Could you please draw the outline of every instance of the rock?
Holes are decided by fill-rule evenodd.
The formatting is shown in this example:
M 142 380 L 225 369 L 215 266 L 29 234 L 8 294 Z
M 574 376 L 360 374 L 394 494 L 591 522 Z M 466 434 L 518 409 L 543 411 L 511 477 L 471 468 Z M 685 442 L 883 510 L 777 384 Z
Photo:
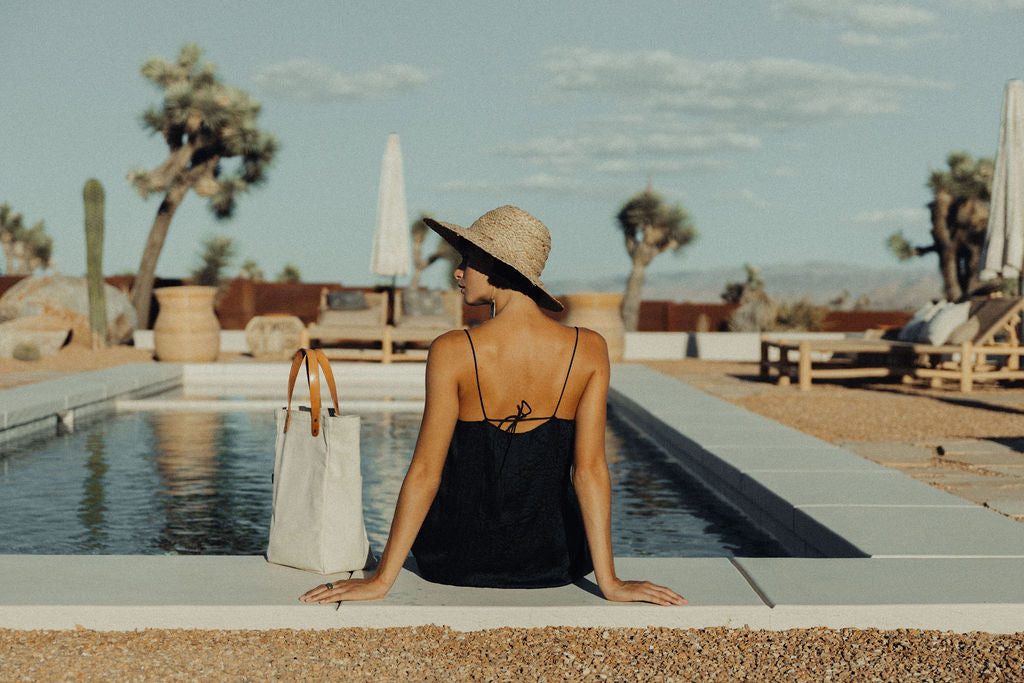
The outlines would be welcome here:
M 245 339 L 254 358 L 261 360 L 289 360 L 302 345 L 302 337 L 305 327 L 298 317 L 285 314 L 272 314 L 252 317 L 245 329 Z
M 9 321 L 0 323 L 0 358 L 17 358 L 21 360 L 31 360 L 25 355 L 28 346 L 35 350 L 36 358 L 53 355 L 68 342 L 72 332 L 71 326 L 46 315 L 26 316 Z
M 25 278 L 6 291 L 0 299 L 0 323 L 31 316 L 44 316 L 58 326 L 65 326 L 72 331 L 72 342 L 89 345 L 91 338 L 89 319 L 88 289 L 86 279 L 62 275 L 41 277 L 34 276 Z M 136 314 L 127 295 L 111 285 L 105 284 L 107 316 L 107 341 L 111 344 L 120 344 L 131 340 L 136 324 Z

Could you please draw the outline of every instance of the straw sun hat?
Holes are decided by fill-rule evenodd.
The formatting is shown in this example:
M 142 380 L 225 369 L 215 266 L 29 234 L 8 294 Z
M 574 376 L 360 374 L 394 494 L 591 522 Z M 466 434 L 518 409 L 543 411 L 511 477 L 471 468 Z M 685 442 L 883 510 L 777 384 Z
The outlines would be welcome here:
M 565 308 L 545 288 L 539 277 L 549 254 L 551 242 L 549 231 L 541 221 L 522 209 L 506 205 L 485 213 L 467 229 L 456 225 L 425 218 L 424 222 L 460 252 L 464 250 L 466 242 L 474 246 L 510 268 L 524 278 L 526 293 L 542 308 L 558 312 Z

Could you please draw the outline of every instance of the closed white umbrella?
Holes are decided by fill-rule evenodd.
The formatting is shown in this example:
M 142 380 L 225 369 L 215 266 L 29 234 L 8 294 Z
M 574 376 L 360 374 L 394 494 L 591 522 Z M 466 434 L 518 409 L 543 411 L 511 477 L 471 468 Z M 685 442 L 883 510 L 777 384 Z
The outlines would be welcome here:
M 371 262 L 371 271 L 375 274 L 392 278 L 392 286 L 397 275 L 408 275 L 410 265 L 410 237 L 404 186 L 403 167 L 398 134 L 389 134 L 383 158 L 377 208 L 376 227 Z
M 990 205 L 990 213 L 983 256 L 980 279 L 989 280 L 998 277 L 1021 280 L 1024 269 L 1024 84 L 1019 80 L 1011 80 L 1006 85 L 999 146 L 997 152 Z

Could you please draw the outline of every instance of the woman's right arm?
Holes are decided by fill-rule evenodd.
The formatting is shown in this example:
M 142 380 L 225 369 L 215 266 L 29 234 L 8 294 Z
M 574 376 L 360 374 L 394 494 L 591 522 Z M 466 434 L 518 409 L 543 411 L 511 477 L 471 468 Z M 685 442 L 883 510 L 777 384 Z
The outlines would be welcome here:
M 379 564 L 372 575 L 364 579 L 351 579 L 335 583 L 332 590 L 322 584 L 300 597 L 300 601 L 328 603 L 346 600 L 369 600 L 383 597 L 394 583 L 412 546 L 437 491 L 459 410 L 457 371 L 460 358 L 458 337 L 448 333 L 434 341 L 429 350 L 426 371 L 426 394 L 423 417 L 412 460 L 401 487 L 388 539 Z
M 644 601 L 662 605 L 686 605 L 687 601 L 671 589 L 646 581 L 625 581 L 618 578 L 615 571 L 611 540 L 611 487 L 604 446 L 607 398 L 610 375 L 607 347 L 601 336 L 588 330 L 584 350 L 585 366 L 592 369 L 576 411 L 576 438 L 573 480 L 582 513 L 586 535 L 598 585 L 606 599 L 613 601 Z

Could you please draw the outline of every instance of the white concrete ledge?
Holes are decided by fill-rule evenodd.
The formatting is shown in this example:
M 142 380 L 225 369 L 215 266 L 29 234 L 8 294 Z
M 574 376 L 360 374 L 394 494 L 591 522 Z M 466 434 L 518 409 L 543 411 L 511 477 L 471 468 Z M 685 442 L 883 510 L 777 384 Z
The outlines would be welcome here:
M 0 392 L 0 442 L 36 433 L 56 432 L 58 420 L 75 413 L 80 417 L 110 408 L 112 401 L 119 398 L 136 398 L 155 395 L 182 386 L 182 366 L 173 364 L 137 363 L 70 375 L 37 383 L 14 387 Z
M 144 628 L 259 629 L 279 628 L 318 629 L 349 627 L 379 628 L 433 624 L 464 631 L 490 628 L 547 626 L 788 629 L 817 627 L 909 628 L 1010 633 L 1024 631 L 1024 592 L 1018 579 L 1024 560 L 920 561 L 900 560 L 680 559 L 618 558 L 616 564 L 621 577 L 647 579 L 673 587 L 688 597 L 690 606 L 669 608 L 637 603 L 610 603 L 599 596 L 591 576 L 576 585 L 530 590 L 463 588 L 428 583 L 407 568 L 383 600 L 324 606 L 300 603 L 297 596 L 326 579 L 344 580 L 344 575 L 321 576 L 270 564 L 259 556 L 0 556 L 0 628 L 128 630 Z M 999 584 L 965 581 L 966 577 L 1000 577 Z M 998 590 L 1004 601 L 988 600 Z

